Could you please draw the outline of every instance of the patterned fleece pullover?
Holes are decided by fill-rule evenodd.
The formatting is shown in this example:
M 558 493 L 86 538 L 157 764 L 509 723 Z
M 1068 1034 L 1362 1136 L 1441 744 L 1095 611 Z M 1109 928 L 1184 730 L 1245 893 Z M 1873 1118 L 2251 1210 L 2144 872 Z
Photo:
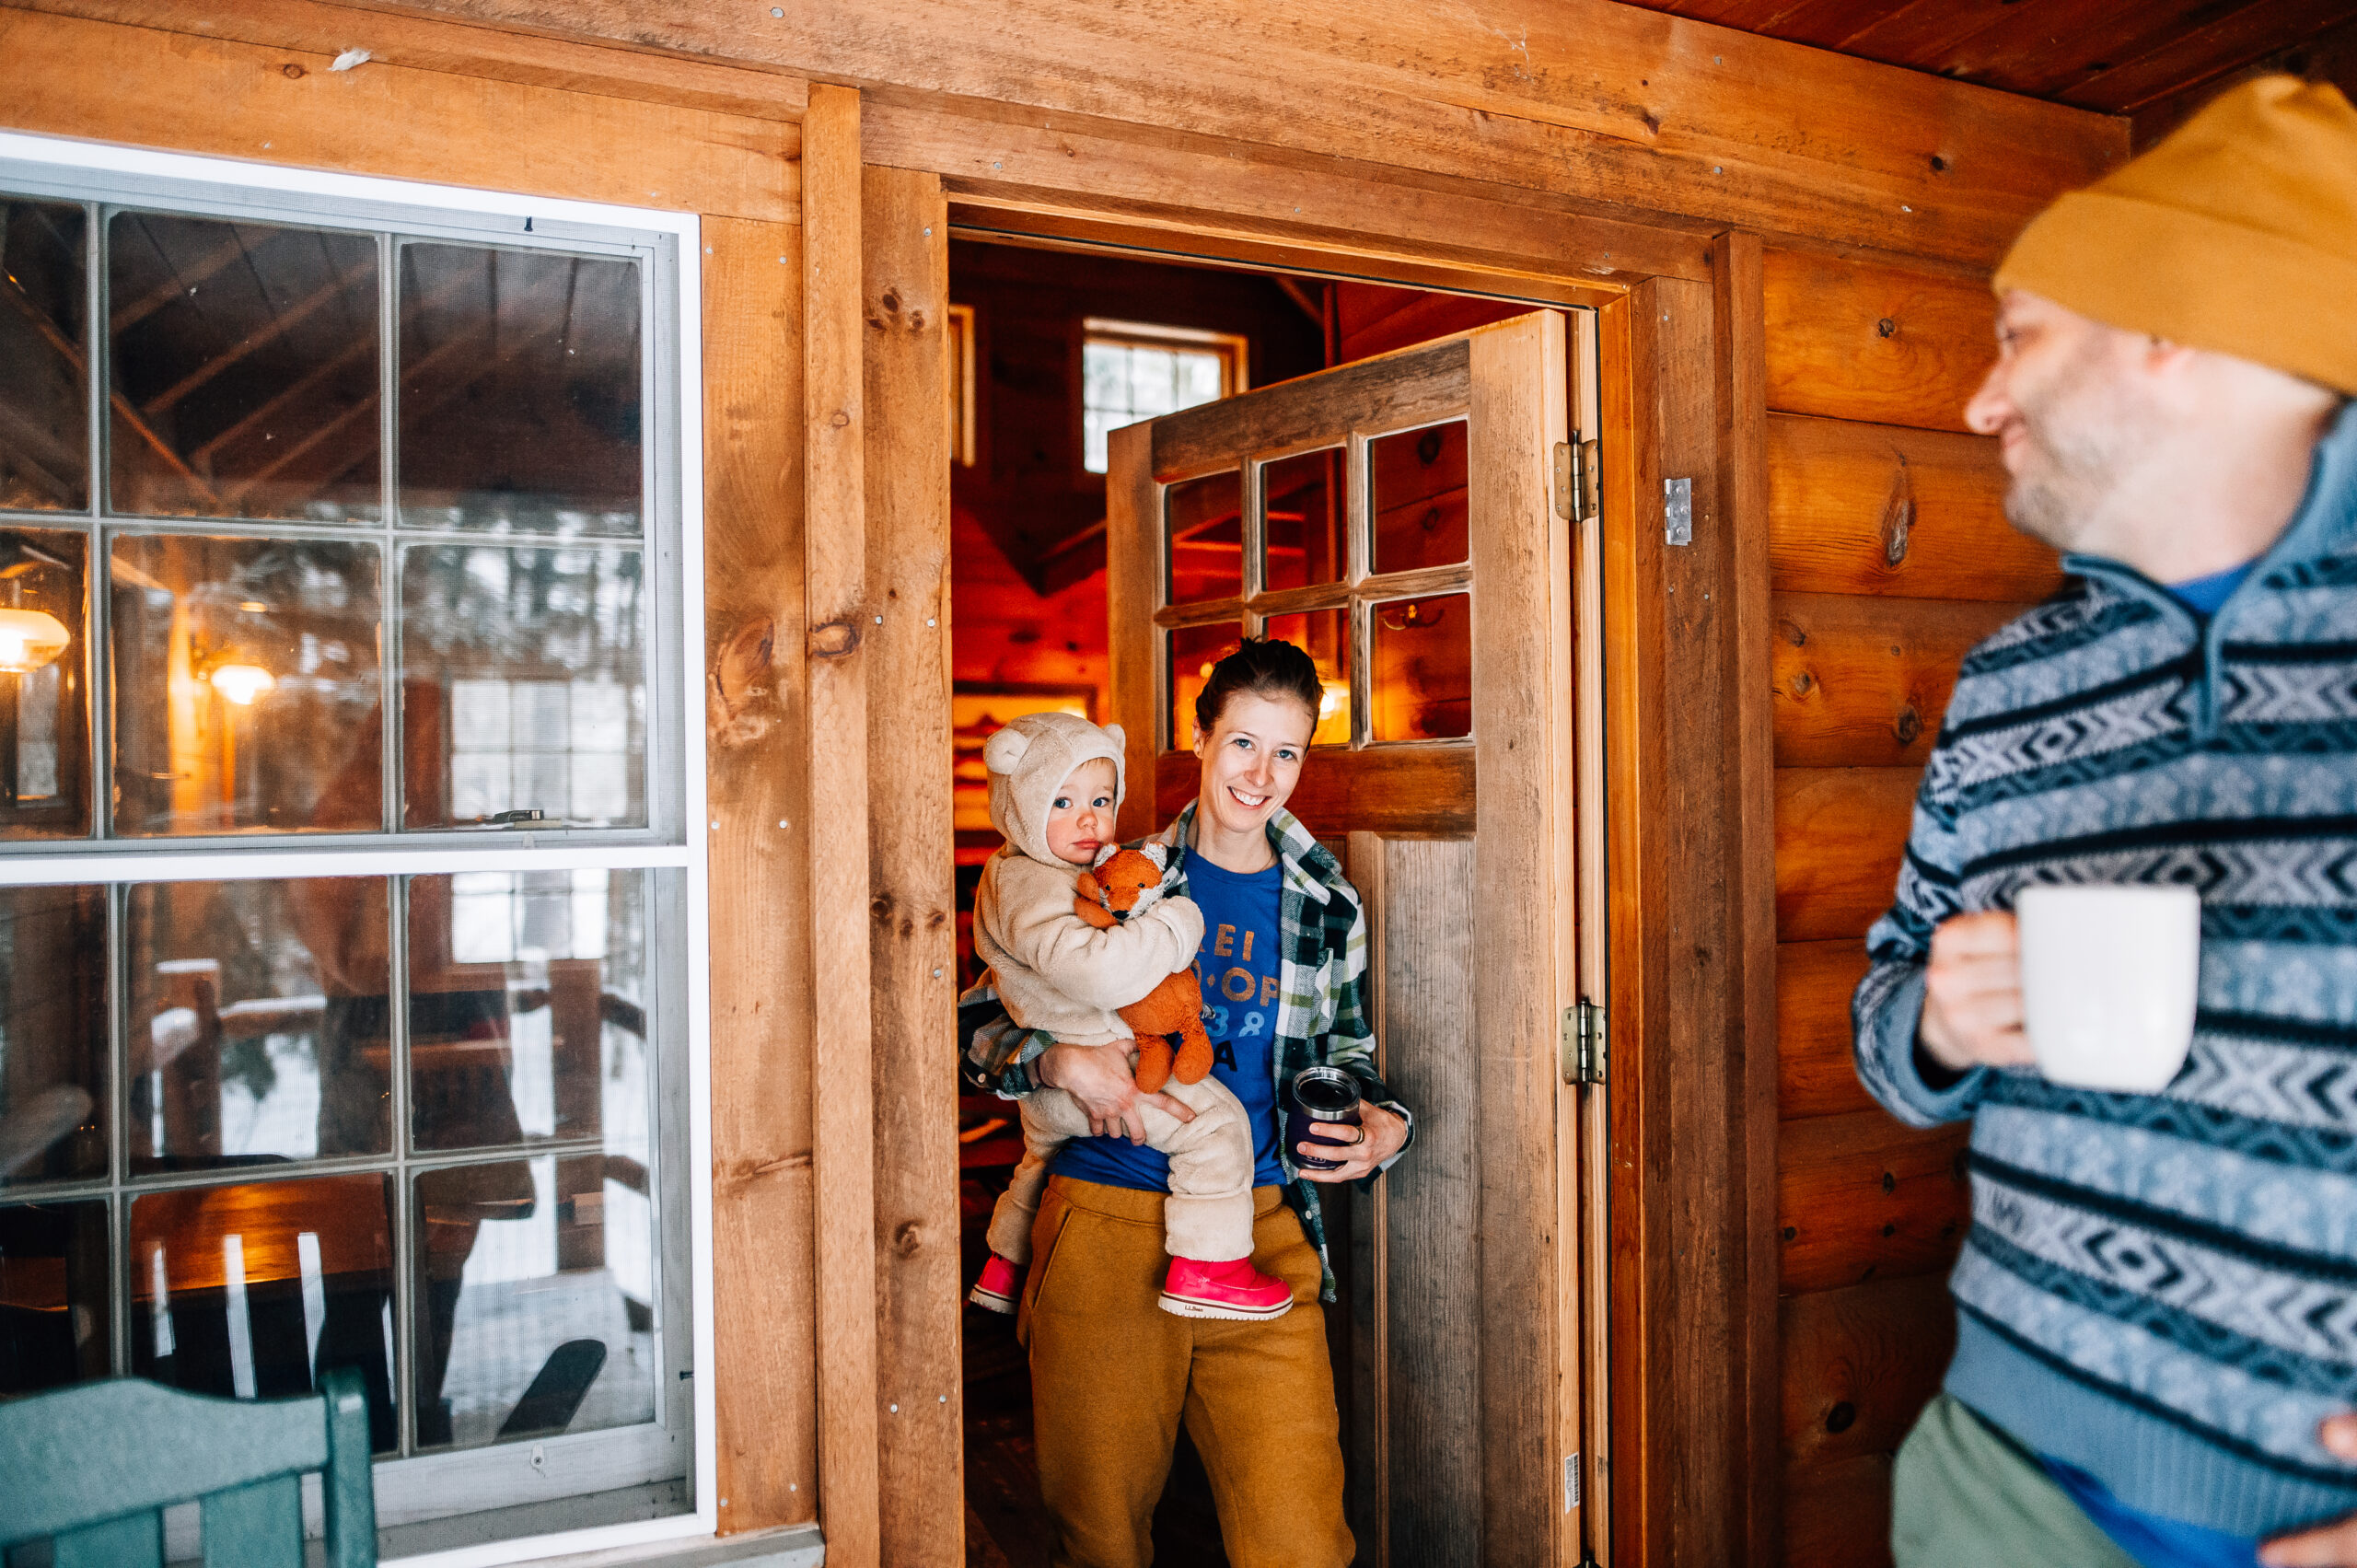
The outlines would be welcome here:
M 1857 1064 L 1866 1086 L 1897 1116 L 1918 1126 L 1970 1118 L 1972 1224 L 1951 1283 L 1960 1334 L 1945 1388 L 2028 1447 L 2088 1470 L 2131 1507 L 2247 1536 L 2357 1511 L 2357 1468 L 2336 1461 L 2316 1441 L 2321 1417 L 2357 1407 L 2357 418 L 2347 406 L 2317 451 L 2307 494 L 2289 529 L 2206 621 L 2152 582 L 2114 563 L 2071 557 L 2072 584 L 1968 655 L 1917 803 L 1894 906 L 1867 936 L 1873 963 L 1853 1001 Z M 2186 1067 L 2159 1095 L 2116 1094 L 2061 1087 L 2030 1071 L 1979 1069 L 1935 1087 L 1914 1056 L 1930 935 L 1949 915 L 2010 907 L 2023 887 L 2052 883 L 2181 883 L 2204 900 L 2196 1034 Z

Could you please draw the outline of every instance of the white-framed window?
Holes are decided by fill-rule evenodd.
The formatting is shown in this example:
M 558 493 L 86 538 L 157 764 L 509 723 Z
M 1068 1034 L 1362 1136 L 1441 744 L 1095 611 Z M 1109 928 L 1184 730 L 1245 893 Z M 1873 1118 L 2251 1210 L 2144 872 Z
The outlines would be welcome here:
M 1087 471 L 1103 474 L 1108 469 L 1108 433 L 1111 430 L 1242 392 L 1248 385 L 1248 341 L 1240 335 L 1193 329 L 1089 318 L 1083 322 L 1082 355 L 1084 465 Z
M 456 1568 L 714 1528 L 708 1171 L 701 726 L 691 722 L 702 633 L 696 218 L 0 134 L 0 1398 L 122 1373 L 238 1399 L 307 1392 L 328 1367 L 356 1368 L 368 1389 L 382 1552 Z

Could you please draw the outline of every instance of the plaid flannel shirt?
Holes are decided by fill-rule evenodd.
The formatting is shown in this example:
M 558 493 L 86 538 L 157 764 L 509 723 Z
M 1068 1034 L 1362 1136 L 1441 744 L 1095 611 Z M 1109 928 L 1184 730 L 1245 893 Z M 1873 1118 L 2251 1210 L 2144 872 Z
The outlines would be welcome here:
M 1415 1136 L 1412 1114 L 1386 1086 L 1376 1069 L 1374 1031 L 1367 1013 L 1366 975 L 1369 950 L 1364 913 L 1357 893 L 1333 857 L 1290 813 L 1279 808 L 1266 829 L 1283 871 L 1279 914 L 1281 943 L 1279 1010 L 1271 1055 L 1281 1107 L 1287 1103 L 1283 1086 L 1303 1068 L 1322 1064 L 1342 1068 L 1359 1079 L 1363 1098 L 1399 1114 L 1408 1124 L 1408 1145 Z M 960 999 L 961 1074 L 970 1086 L 1018 1100 L 1038 1088 L 1028 1066 L 1054 1040 L 1051 1035 L 1015 1025 L 987 983 L 970 988 Z M 1335 1300 L 1334 1281 L 1317 1185 L 1302 1180 L 1290 1146 L 1280 1142 L 1285 1194 L 1319 1254 L 1323 1270 L 1322 1300 Z M 1191 802 L 1158 838 L 1175 851 L 1166 882 L 1173 893 L 1185 893 L 1185 862 L 1197 808 Z

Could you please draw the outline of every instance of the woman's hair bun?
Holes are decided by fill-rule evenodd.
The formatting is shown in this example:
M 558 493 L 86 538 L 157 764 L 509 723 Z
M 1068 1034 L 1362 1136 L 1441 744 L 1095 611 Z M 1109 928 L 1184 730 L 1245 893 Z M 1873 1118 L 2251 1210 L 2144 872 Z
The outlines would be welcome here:
M 1248 639 L 1213 667 L 1194 703 L 1198 732 L 1207 735 L 1213 729 L 1229 702 L 1238 694 L 1249 693 L 1273 699 L 1291 698 L 1305 706 L 1314 724 L 1321 712 L 1324 687 L 1310 656 L 1290 642 L 1264 637 Z

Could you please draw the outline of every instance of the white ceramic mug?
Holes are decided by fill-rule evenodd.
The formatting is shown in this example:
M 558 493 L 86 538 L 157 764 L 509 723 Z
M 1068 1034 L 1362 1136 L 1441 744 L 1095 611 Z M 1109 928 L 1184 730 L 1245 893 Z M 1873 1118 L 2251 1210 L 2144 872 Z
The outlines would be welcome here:
M 2201 904 L 2195 889 L 2172 886 L 2038 886 L 2022 889 L 2015 900 L 2026 1031 L 2041 1074 L 2055 1083 L 2119 1092 L 2156 1093 L 2175 1077 L 2189 1051 L 2197 998 Z

